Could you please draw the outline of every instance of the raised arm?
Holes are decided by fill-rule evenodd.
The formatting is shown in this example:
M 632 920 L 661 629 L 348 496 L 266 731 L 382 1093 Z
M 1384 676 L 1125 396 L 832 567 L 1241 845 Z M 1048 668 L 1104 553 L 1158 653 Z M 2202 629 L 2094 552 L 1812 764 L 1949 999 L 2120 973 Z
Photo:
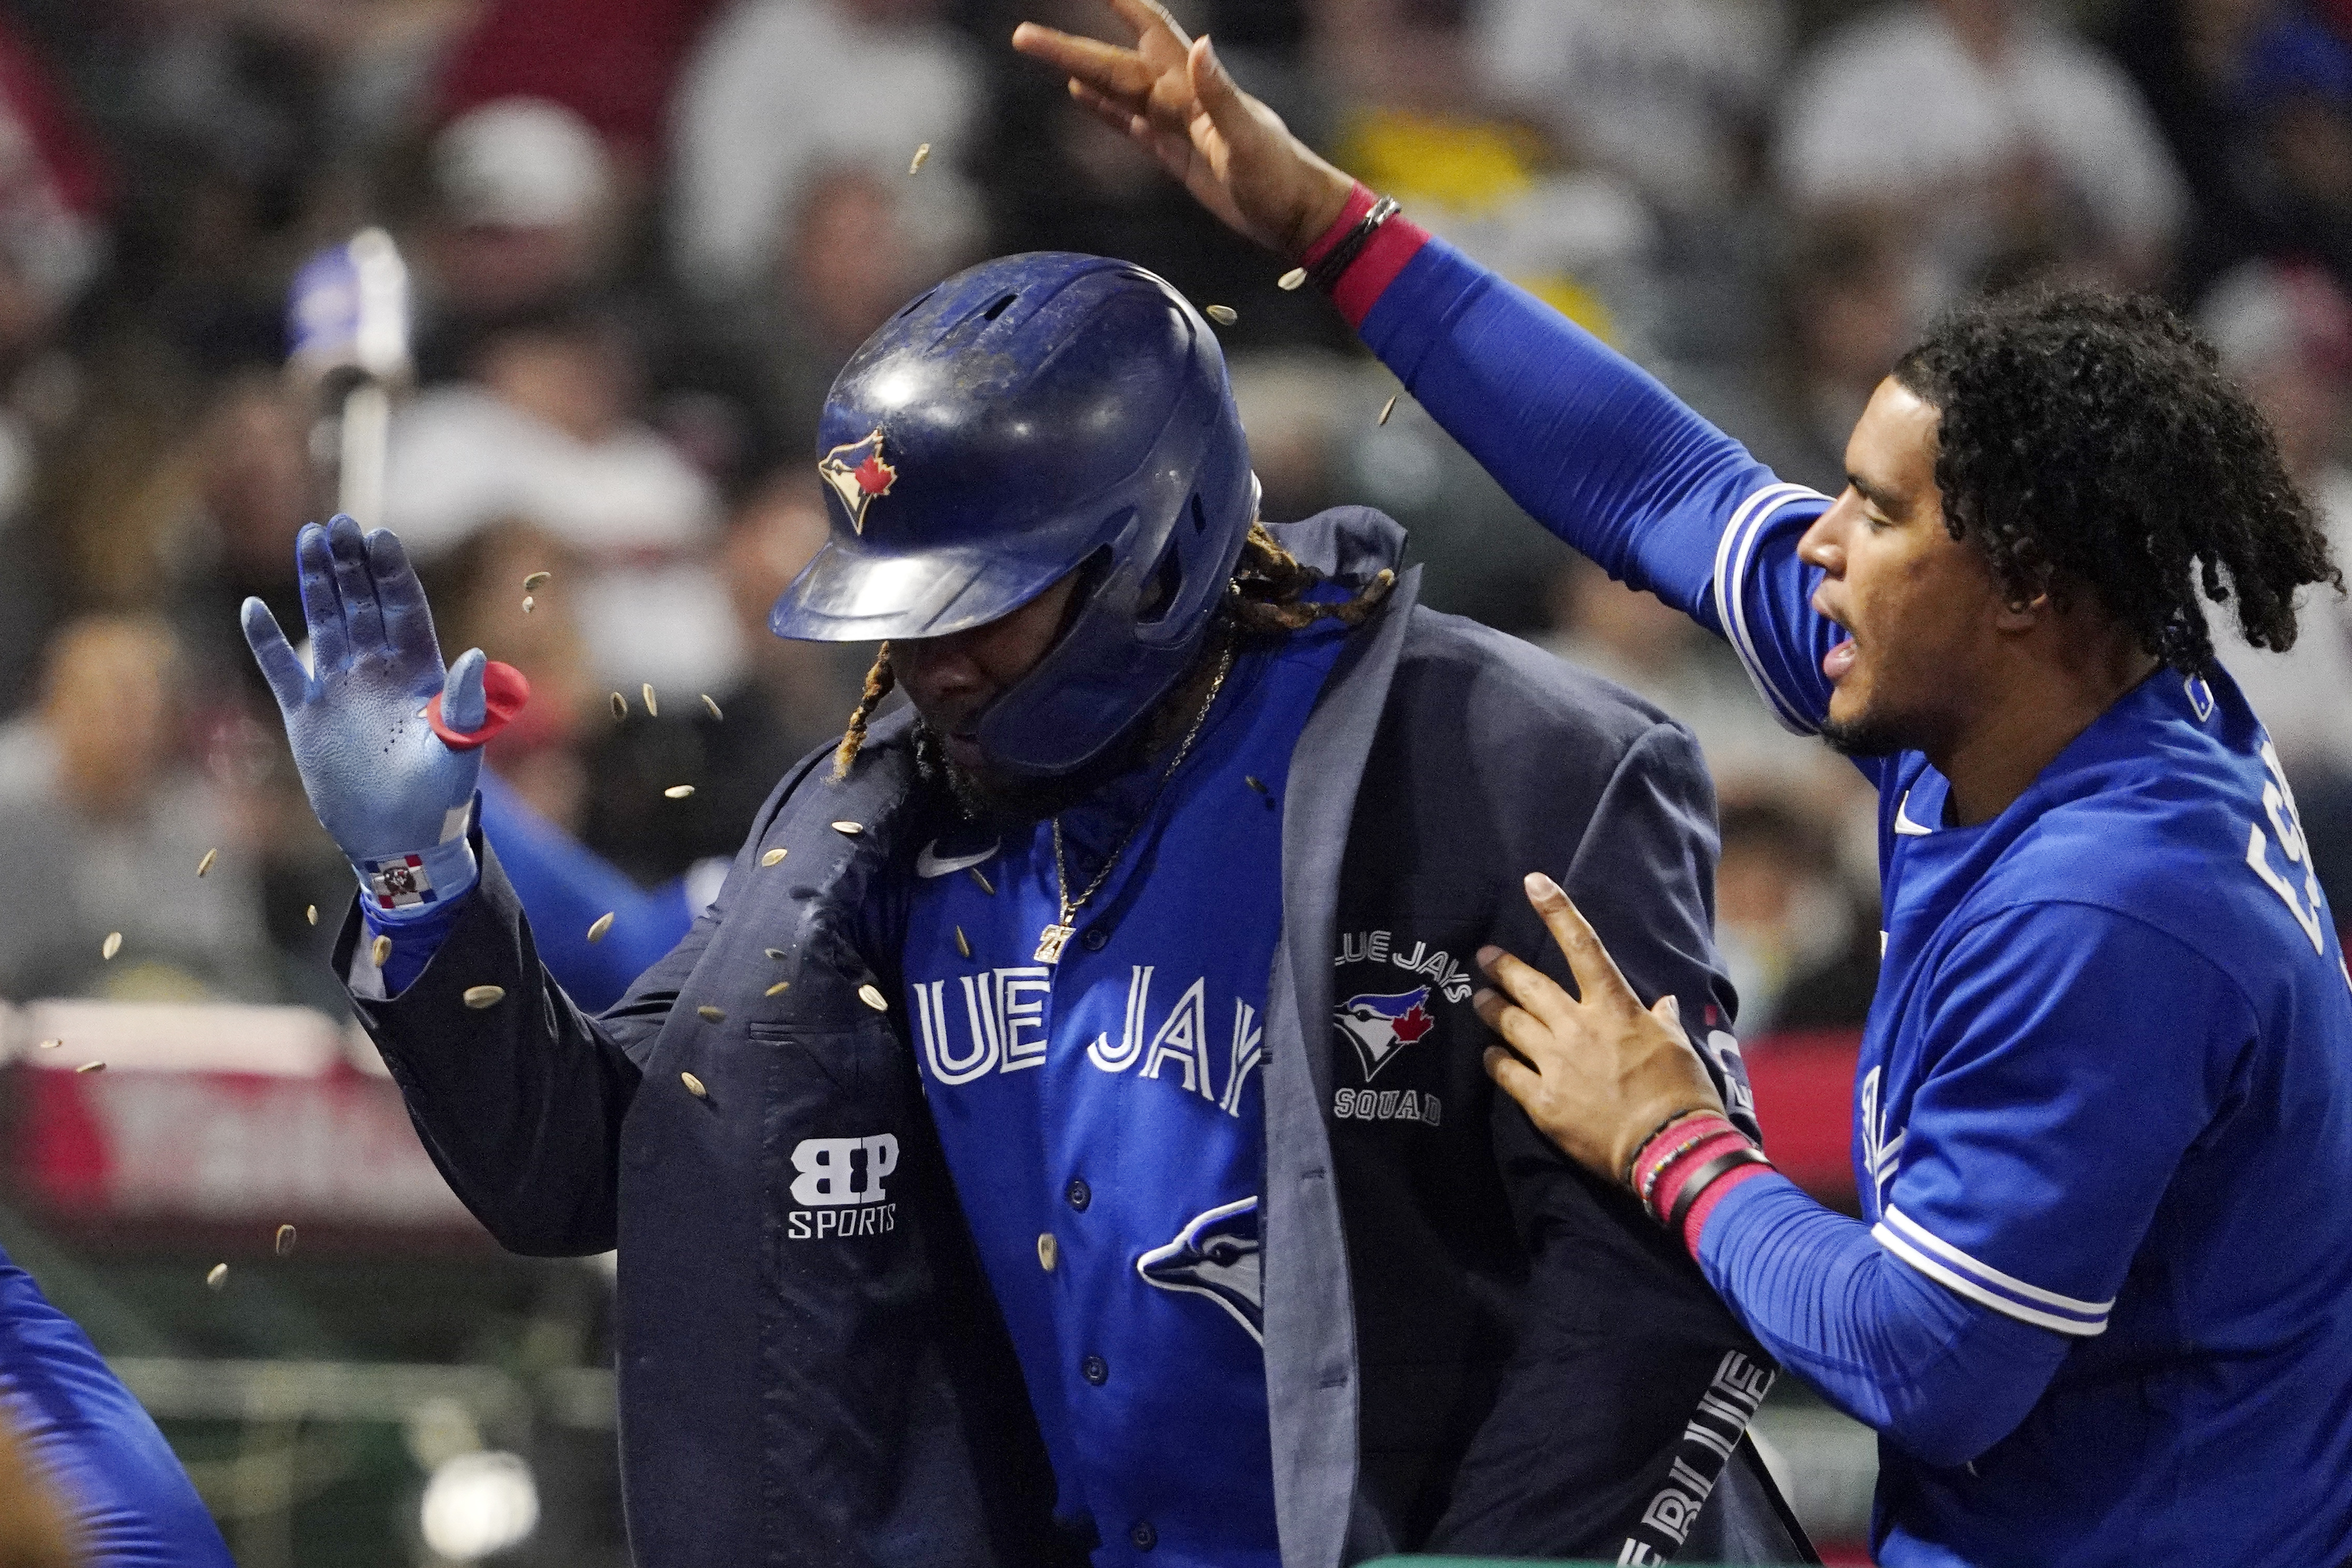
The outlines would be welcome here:
M 1372 194 L 1303 145 L 1270 110 L 1234 85 L 1207 39 L 1188 39 L 1153 0 L 1105 0 L 1137 39 L 1126 48 L 1025 23 L 1013 35 L 1015 47 L 1066 73 L 1076 100 L 1147 149 L 1227 225 L 1303 266 L 1417 399 L 1538 521 L 1620 579 L 1650 590 L 1734 643 L 1774 716 L 1793 730 L 1816 727 L 1829 690 L 1819 663 L 1837 636 L 1808 603 L 1818 573 L 1797 559 L 1796 540 L 1827 499 L 1777 477 L 1650 376 L 1553 310 L 1400 216 L 1378 223 Z

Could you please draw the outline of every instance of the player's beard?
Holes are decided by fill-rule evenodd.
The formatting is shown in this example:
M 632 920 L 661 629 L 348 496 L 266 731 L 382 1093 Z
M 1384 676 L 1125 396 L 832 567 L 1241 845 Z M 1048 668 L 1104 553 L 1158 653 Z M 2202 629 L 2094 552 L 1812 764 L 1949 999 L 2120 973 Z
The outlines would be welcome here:
M 1867 712 L 1847 720 L 1827 720 L 1820 727 L 1819 737 L 1834 751 L 1850 758 L 1881 758 L 1917 747 L 1899 719 Z
M 919 715 L 912 732 L 918 776 L 931 788 L 945 791 L 964 821 L 974 823 L 1034 824 L 1087 800 L 1106 783 L 1142 763 L 1142 738 L 1148 726 L 1137 725 L 1095 761 L 1069 773 L 1032 780 L 976 773 L 950 760 L 936 727 Z

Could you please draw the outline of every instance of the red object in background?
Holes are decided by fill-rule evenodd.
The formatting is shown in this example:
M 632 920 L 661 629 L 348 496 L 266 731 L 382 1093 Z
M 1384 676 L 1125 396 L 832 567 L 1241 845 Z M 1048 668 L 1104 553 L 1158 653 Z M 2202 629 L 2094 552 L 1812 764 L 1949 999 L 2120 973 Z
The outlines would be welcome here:
M 685 57 L 718 0 L 496 0 L 478 25 L 450 49 L 439 83 L 437 118 L 443 122 L 483 103 L 517 96 L 558 102 L 578 114 L 601 135 L 616 156 L 644 173 L 658 170 L 662 161 L 669 97 Z
M 1744 1054 L 1768 1153 L 1778 1168 L 1822 1202 L 1853 1212 L 1856 1204 L 1852 1156 L 1853 1083 L 1861 1038 L 1860 1030 L 1821 1030 L 1764 1035 L 1745 1043 Z
M 59 200 L 73 213 L 93 218 L 108 203 L 111 193 L 107 172 L 98 147 L 42 61 L 14 24 L 0 16 L 0 101 L 30 140 L 35 159 L 52 183 Z

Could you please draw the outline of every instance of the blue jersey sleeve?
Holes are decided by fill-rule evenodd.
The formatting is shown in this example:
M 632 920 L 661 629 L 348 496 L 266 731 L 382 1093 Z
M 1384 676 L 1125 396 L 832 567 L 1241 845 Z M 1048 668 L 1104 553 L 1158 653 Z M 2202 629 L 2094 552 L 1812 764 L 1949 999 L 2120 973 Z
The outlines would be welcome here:
M 2253 1009 L 2230 978 L 2197 951 L 2129 916 L 2089 905 L 2049 902 L 2005 911 L 1974 925 L 1941 958 L 1933 976 L 1925 1073 L 1907 1107 L 1887 1107 L 1888 1124 L 1864 1133 L 1891 1155 L 1892 1180 L 1873 1200 L 1875 1239 L 1895 1258 L 1959 1295 L 2017 1320 L 2079 1337 L 2103 1333 L 2116 1293 L 2182 1155 L 2217 1113 L 2239 1053 L 2258 1033 Z
M 1653 378 L 1551 308 L 1434 238 L 1412 258 L 1363 319 L 1362 338 L 1431 413 L 1538 521 L 1621 580 L 1651 591 L 1730 641 L 1774 717 L 1798 734 L 1818 730 L 1830 695 L 1820 660 L 1843 634 L 1809 604 L 1819 572 L 1798 559 L 1795 548 L 1806 527 L 1829 503 L 1820 493 L 1780 481 L 1738 444 L 1697 415 Z

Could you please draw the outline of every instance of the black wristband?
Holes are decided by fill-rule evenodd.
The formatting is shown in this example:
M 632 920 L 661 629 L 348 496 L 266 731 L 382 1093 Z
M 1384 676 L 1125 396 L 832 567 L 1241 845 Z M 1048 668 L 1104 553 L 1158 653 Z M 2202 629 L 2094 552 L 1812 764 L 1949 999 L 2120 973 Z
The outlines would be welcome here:
M 1308 270 L 1309 277 L 1323 293 L 1330 293 L 1370 241 L 1374 232 L 1401 208 L 1392 197 L 1381 196 L 1333 248 Z
M 1670 1235 L 1679 1238 L 1685 1222 L 1700 1196 L 1719 1178 L 1737 1167 L 1750 1165 L 1769 1166 L 1769 1162 L 1761 1151 L 1751 1145 L 1743 1145 L 1712 1158 L 1693 1173 L 1683 1184 L 1671 1213 L 1664 1222 Z

